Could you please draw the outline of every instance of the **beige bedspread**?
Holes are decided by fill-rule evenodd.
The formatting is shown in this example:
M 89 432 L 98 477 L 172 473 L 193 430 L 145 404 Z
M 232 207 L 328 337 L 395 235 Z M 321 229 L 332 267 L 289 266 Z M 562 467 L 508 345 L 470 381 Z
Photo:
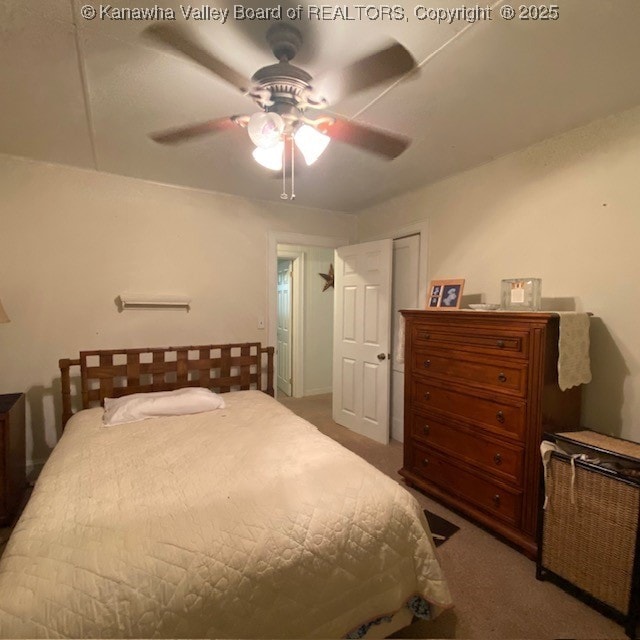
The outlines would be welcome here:
M 102 409 L 85 410 L 74 416 L 49 459 L 0 563 L 0 637 L 243 638 L 340 637 L 373 618 L 399 610 L 413 594 L 445 608 L 451 601 L 420 507 L 406 490 L 260 391 L 225 393 L 226 409 L 178 418 L 160 418 L 106 428 L 101 425 Z

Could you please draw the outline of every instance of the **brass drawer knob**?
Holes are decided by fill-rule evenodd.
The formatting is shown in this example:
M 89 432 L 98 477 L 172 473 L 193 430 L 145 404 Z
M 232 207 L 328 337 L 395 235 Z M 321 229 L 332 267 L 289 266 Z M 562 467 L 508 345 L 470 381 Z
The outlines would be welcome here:
M 428 391 L 426 392 L 425 392 L 423 396 L 425 400 L 429 400 L 430 398 L 430 392 Z
M 507 376 L 502 372 L 500 372 L 498 376 L 498 380 L 503 383 L 507 381 Z
M 503 423 L 505 422 L 505 418 L 504 413 L 502 410 L 498 410 L 496 414 L 496 419 L 497 417 L 498 422 Z
M 423 464 L 426 465 L 428 465 L 429 461 L 428 458 L 424 458 L 423 460 Z
M 495 506 L 495 507 L 499 507 L 501 502 L 500 496 L 499 494 L 495 494 L 492 499 Z
M 496 465 L 500 465 L 502 461 L 502 458 L 500 453 L 496 453 L 493 457 L 493 459 Z
M 431 364 L 431 362 L 430 360 L 426 360 L 423 362 L 423 366 L 426 368 L 429 368 Z
M 430 430 L 430 426 L 427 424 L 426 423 L 423 427 L 423 431 L 425 435 L 429 435 Z
M 500 339 L 498 340 L 497 341 L 497 346 L 500 348 L 504 348 L 505 346 L 505 341 Z

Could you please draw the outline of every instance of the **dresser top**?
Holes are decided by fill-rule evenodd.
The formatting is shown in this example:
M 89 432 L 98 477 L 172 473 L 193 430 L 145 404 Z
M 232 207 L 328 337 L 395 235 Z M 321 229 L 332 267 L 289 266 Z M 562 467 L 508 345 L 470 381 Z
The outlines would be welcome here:
M 423 318 L 434 317 L 442 318 L 444 317 L 469 319 L 471 316 L 480 318 L 503 319 L 544 320 L 559 317 L 559 313 L 551 311 L 542 312 L 524 311 L 478 311 L 471 309 L 444 310 L 440 309 L 404 309 L 399 311 L 406 317 L 410 316 Z

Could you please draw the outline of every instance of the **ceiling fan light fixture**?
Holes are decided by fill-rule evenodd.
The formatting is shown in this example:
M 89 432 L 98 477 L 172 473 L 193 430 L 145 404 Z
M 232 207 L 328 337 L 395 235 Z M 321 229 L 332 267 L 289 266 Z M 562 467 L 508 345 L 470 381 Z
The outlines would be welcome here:
M 276 113 L 260 111 L 251 115 L 247 127 L 248 133 L 255 146 L 263 148 L 269 148 L 278 144 L 281 140 L 285 125 L 283 118 Z
M 280 140 L 280 142 L 270 147 L 257 147 L 253 150 L 252 154 L 255 160 L 261 165 L 266 168 L 274 171 L 278 171 L 282 169 L 283 163 L 284 141 Z
M 364 90 L 392 80 L 398 80 L 419 67 L 410 52 L 397 42 L 357 60 L 339 71 L 333 70 L 316 81 L 307 71 L 290 63 L 302 45 L 302 35 L 294 26 L 277 20 L 268 30 L 267 40 L 278 62 L 259 68 L 249 80 L 217 58 L 180 30 L 156 25 L 144 30 L 153 38 L 208 70 L 253 100 L 258 110 L 251 115 L 236 115 L 210 120 L 150 135 L 154 142 L 172 144 L 207 134 L 222 132 L 235 127 L 247 128 L 247 133 L 254 144 L 253 157 L 264 168 L 282 172 L 282 199 L 295 200 L 295 169 L 297 150 L 302 154 L 307 165 L 313 165 L 326 149 L 331 139 L 392 160 L 405 151 L 411 141 L 407 138 L 330 113 L 311 119 L 306 114 L 308 109 L 327 111 L 327 99 L 318 93 L 320 87 L 330 85 L 332 77 L 338 79 L 342 94 Z M 287 194 L 287 179 L 290 189 Z
M 313 127 L 304 123 L 297 130 L 294 135 L 295 144 L 301 152 L 308 166 L 313 164 L 320 157 L 327 147 L 330 141 L 329 137 L 323 134 Z

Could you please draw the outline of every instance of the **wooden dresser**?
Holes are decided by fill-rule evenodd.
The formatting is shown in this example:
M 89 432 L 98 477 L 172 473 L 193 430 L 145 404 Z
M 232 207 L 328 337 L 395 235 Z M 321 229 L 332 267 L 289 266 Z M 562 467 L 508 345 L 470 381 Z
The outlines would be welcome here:
M 405 377 L 404 463 L 400 472 L 407 482 L 447 505 L 461 512 L 510 541 L 531 557 L 535 557 L 540 473 L 539 445 L 544 432 L 577 429 L 580 423 L 580 386 L 561 392 L 557 382 L 559 316 L 547 313 L 448 311 L 402 311 L 406 321 Z

